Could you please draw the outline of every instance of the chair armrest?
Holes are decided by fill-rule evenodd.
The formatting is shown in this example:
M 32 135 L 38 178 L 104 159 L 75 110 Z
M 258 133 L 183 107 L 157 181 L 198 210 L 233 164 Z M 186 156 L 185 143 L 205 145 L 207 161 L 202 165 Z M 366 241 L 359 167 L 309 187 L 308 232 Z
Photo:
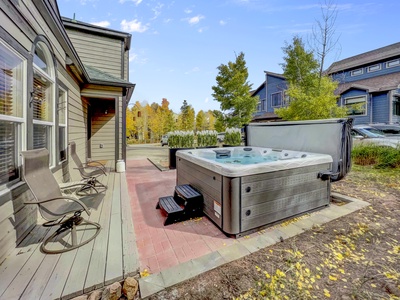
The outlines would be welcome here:
M 58 197 L 42 200 L 33 202 L 25 201 L 24 200 L 24 204 L 34 204 L 36 205 L 49 202 L 56 200 L 67 200 L 75 202 L 82 206 L 82 207 L 89 216 L 90 214 L 90 212 L 88 208 L 83 202 L 78 199 L 72 197 L 66 196 L 61 196 L 63 197 Z
M 82 167 L 78 167 L 73 169 L 81 170 L 88 169 L 94 169 L 99 170 L 105 175 L 107 175 L 105 169 L 104 169 L 100 167 L 94 166 L 89 166 L 85 165 Z

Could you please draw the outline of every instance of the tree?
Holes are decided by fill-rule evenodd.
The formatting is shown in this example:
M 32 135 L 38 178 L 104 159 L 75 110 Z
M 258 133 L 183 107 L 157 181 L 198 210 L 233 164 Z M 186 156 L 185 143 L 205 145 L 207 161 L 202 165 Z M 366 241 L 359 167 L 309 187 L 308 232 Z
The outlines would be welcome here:
M 287 81 L 288 85 L 287 95 L 289 96 L 289 105 L 286 107 L 275 109 L 275 113 L 282 118 L 286 120 L 301 120 L 322 119 L 340 117 L 346 116 L 346 108 L 337 106 L 337 98 L 334 93 L 337 86 L 337 82 L 333 82 L 331 78 L 327 76 L 319 77 L 319 63 L 314 57 L 313 52 L 305 50 L 301 37 L 293 37 L 293 45 L 288 45 L 283 48 L 286 55 L 284 58 L 285 63 L 282 64 L 284 71 L 284 75 Z
M 218 67 L 219 73 L 216 78 L 217 85 L 212 87 L 214 100 L 220 102 L 220 107 L 222 112 L 218 117 L 218 121 L 228 127 L 237 127 L 239 128 L 248 123 L 252 120 L 252 116 L 255 111 L 258 100 L 257 98 L 250 95 L 252 85 L 247 81 L 248 77 L 248 71 L 244 57 L 244 53 L 242 51 L 236 58 L 235 62 L 230 62 L 226 65 L 222 64 Z
M 190 104 L 189 106 L 186 100 L 184 100 L 182 105 L 181 108 L 181 112 L 179 116 L 178 117 L 178 129 L 185 131 L 187 131 L 194 130 L 195 122 L 195 113 L 193 108 L 192 108 Z
M 197 113 L 196 120 L 196 130 L 199 131 L 207 129 L 207 117 L 203 110 L 201 110 Z
M 335 37 L 335 25 L 338 13 L 337 7 L 333 0 L 325 0 L 323 5 L 321 5 L 322 20 L 316 20 L 317 24 L 313 27 L 311 39 L 311 46 L 318 59 L 320 67 L 319 70 L 319 76 L 322 77 L 325 63 L 326 57 L 330 52 L 334 50 L 338 43 L 339 37 Z

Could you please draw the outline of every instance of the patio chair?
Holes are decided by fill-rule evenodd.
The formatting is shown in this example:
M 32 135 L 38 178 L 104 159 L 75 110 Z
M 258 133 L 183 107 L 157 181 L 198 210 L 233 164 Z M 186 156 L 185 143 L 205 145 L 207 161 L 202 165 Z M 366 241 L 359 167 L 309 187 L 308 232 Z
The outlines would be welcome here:
M 76 144 L 73 140 L 69 143 L 71 151 L 71 156 L 75 163 L 78 169 L 83 180 L 97 188 L 99 187 L 107 190 L 107 186 L 101 183 L 98 179 L 99 176 L 106 175 L 107 177 L 105 165 L 98 161 L 92 161 L 88 164 L 89 163 L 82 163 L 82 162 L 76 152 Z
M 24 151 L 21 154 L 23 158 L 23 172 L 24 180 L 32 192 L 35 201 L 24 202 L 28 205 L 38 205 L 42 217 L 47 221 L 42 225 L 46 227 L 55 226 L 59 226 L 59 228 L 41 243 L 41 251 L 50 254 L 54 254 L 66 252 L 77 248 L 86 244 L 95 238 L 99 234 L 101 227 L 99 224 L 85 219 L 81 216 L 82 212 L 86 212 L 87 216 L 91 214 L 88 208 L 80 199 L 71 195 L 63 195 L 59 185 L 49 168 L 49 153 L 46 148 Z M 82 226 L 86 230 L 78 241 L 77 230 L 77 226 Z M 75 188 L 80 189 L 79 184 L 75 183 L 70 186 L 65 186 L 68 190 Z M 87 239 L 86 231 L 92 231 L 94 228 L 95 232 L 90 234 Z M 59 242 L 63 247 L 60 249 L 55 248 Z M 85 183 L 80 183 L 80 185 L 85 185 Z

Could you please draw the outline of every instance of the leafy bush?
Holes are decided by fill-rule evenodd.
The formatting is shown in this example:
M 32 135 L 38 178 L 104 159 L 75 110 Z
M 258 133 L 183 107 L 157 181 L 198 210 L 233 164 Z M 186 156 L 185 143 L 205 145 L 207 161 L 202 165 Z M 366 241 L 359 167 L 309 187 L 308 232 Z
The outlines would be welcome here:
M 192 131 L 174 131 L 169 134 L 168 140 L 168 144 L 169 148 L 193 148 L 194 146 L 194 132 Z
M 202 131 L 198 131 L 197 134 L 197 147 L 216 146 L 217 144 L 217 131 L 213 130 L 206 130 Z
M 400 168 L 400 148 L 398 147 L 396 148 L 378 145 L 368 144 L 358 144 L 353 147 L 352 153 L 352 159 L 355 164 L 364 165 L 373 165 L 377 168 Z
M 241 129 L 237 128 L 227 128 L 226 131 L 224 141 L 225 144 L 228 145 L 236 146 L 241 144 L 242 139 L 241 136 Z

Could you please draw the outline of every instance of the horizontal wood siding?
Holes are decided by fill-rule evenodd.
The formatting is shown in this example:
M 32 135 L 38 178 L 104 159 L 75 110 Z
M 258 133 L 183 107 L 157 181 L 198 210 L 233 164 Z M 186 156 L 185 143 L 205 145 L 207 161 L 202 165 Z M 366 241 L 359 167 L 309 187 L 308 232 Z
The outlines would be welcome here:
M 46 36 L 51 44 L 53 52 L 58 62 L 58 67 L 57 74 L 58 78 L 68 89 L 69 106 L 81 107 L 79 92 L 79 87 L 75 82 L 68 74 L 65 69 L 65 54 L 64 50 L 54 34 L 34 4 L 30 1 L 1 1 L 0 6 L 0 13 L 1 25 L 5 31 L 17 41 L 26 51 L 30 52 L 32 48 L 32 44 L 34 40 L 38 35 L 42 35 Z M 33 196 L 26 184 L 22 182 L 18 182 L 17 184 L 8 186 L 0 191 L 0 263 L 8 255 L 25 236 L 27 236 L 37 223 L 37 219 L 38 215 L 36 206 L 25 205 L 24 202 L 28 202 L 33 200 Z M 77 120 L 71 122 L 77 127 L 71 132 L 79 132 L 82 136 L 82 128 L 81 123 L 84 118 L 81 111 L 80 113 L 72 113 L 72 117 Z M 68 167 L 65 163 L 55 174 L 57 180 L 64 181 L 68 176 Z
M 391 113 L 389 105 L 389 93 L 385 92 L 383 93 L 375 94 L 375 92 L 372 96 L 372 123 L 386 123 L 389 119 Z
M 121 41 L 117 39 L 87 33 L 71 29 L 67 29 L 68 35 L 83 63 L 98 69 L 121 79 L 122 66 L 121 51 Z

